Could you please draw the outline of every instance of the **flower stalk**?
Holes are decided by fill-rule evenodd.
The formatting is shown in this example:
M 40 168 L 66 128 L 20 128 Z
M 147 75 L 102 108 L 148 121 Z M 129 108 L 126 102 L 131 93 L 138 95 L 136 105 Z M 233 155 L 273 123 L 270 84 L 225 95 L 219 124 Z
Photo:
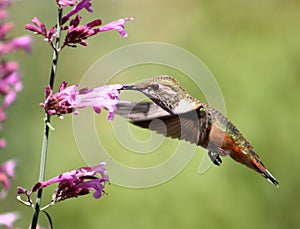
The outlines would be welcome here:
M 88 107 L 92 107 L 97 114 L 100 114 L 102 108 L 108 110 L 108 120 L 113 120 L 113 113 L 116 109 L 116 104 L 120 102 L 118 97 L 123 86 L 122 84 L 108 85 L 91 88 L 85 88 L 78 90 L 78 85 L 72 85 L 68 87 L 66 82 L 62 82 L 61 86 L 57 93 L 53 93 L 53 88 L 56 76 L 59 54 L 63 48 L 68 47 L 74 48 L 78 45 L 87 46 L 86 40 L 94 35 L 113 30 L 118 32 L 123 37 L 128 37 L 124 25 L 127 21 L 135 20 L 131 17 L 118 19 L 103 25 L 101 20 L 97 19 L 85 24 L 80 23 L 82 18 L 78 13 L 83 10 L 93 13 L 91 0 L 56 0 L 58 7 L 57 24 L 49 28 L 36 17 L 32 18 L 32 24 L 26 24 L 25 29 L 43 37 L 53 50 L 52 62 L 49 83 L 45 90 L 46 94 L 46 98 L 45 102 L 40 104 L 45 110 L 43 140 L 41 154 L 39 176 L 39 181 L 30 192 L 20 187 L 18 193 L 27 195 L 27 202 L 18 197 L 21 202 L 28 206 L 32 206 L 34 213 L 32 219 L 31 228 L 34 229 L 38 227 L 38 223 L 39 213 L 56 202 L 70 198 L 88 194 L 91 190 L 95 190 L 94 197 L 97 199 L 101 197 L 104 187 L 104 183 L 108 181 L 108 177 L 104 176 L 102 165 L 89 168 L 88 167 L 80 169 L 70 176 L 63 174 L 53 180 L 45 181 L 45 175 L 47 154 L 50 130 L 54 130 L 50 122 L 51 115 L 56 115 L 63 120 L 63 115 L 73 113 L 74 115 L 79 114 L 78 109 L 82 109 Z M 41 207 L 42 197 L 42 191 L 48 182 L 56 183 L 59 179 L 59 186 L 55 193 L 53 201 L 45 207 Z M 89 174 L 92 169 L 95 173 L 100 172 L 102 179 Z M 71 11 L 63 16 L 63 8 L 72 7 Z M 30 197 L 33 192 L 37 192 L 35 203 Z M 1 109 L 0 111 L 0 121 L 1 119 Z
M 52 91 L 53 88 L 56 74 L 57 70 L 58 59 L 60 50 L 60 39 L 61 33 L 62 15 L 62 11 L 63 11 L 61 7 L 58 7 L 57 28 L 57 33 L 54 50 L 53 53 L 52 63 L 49 84 Z M 41 154 L 40 167 L 39 178 L 39 182 L 42 182 L 45 178 L 46 163 L 47 155 L 50 125 L 50 117 L 51 117 L 48 113 L 44 114 L 46 115 L 44 121 L 44 130 L 42 147 Z M 37 197 L 34 209 L 34 214 L 32 219 L 31 228 L 31 229 L 35 229 L 37 226 L 40 209 L 42 198 L 42 189 L 38 189 Z

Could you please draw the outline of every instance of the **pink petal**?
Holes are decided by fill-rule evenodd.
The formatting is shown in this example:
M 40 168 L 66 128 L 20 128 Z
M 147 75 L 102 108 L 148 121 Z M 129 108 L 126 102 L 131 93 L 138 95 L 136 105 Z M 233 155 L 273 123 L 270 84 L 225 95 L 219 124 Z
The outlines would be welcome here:
M 18 213 L 13 212 L 10 212 L 6 213 L 0 214 L 0 225 L 4 225 L 8 228 L 12 228 L 13 227 L 13 223 L 20 217 Z

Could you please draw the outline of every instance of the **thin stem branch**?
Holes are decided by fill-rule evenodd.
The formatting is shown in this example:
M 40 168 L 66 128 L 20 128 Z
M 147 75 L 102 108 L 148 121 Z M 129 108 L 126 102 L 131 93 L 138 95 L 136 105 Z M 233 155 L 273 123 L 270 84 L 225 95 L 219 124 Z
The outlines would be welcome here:
M 54 83 L 54 82 L 57 70 L 57 66 L 60 48 L 61 25 L 62 19 L 62 9 L 60 8 L 58 9 L 57 26 L 57 35 L 55 43 L 55 48 L 53 54 L 51 70 L 49 84 L 52 91 Z M 39 178 L 39 182 L 40 182 L 44 181 L 45 175 L 46 165 L 47 153 L 49 137 L 49 131 L 50 115 L 46 113 L 46 116 L 44 120 L 45 121 L 44 126 L 43 141 L 41 153 L 40 167 Z M 36 229 L 40 210 L 41 210 L 42 190 L 43 189 L 39 189 L 37 195 L 37 197 L 34 209 L 34 214 L 32 220 L 31 229 Z

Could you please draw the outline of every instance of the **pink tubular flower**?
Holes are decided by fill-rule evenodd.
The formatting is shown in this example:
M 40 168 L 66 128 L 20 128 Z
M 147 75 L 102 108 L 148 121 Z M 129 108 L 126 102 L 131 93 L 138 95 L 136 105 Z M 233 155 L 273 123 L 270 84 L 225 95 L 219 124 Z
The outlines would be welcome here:
M 35 25 L 30 24 L 26 24 L 25 27 L 25 29 L 32 31 L 36 34 L 40 34 L 44 36 L 46 36 L 47 32 L 46 25 L 40 22 L 38 18 L 34 17 L 32 20 L 32 21 L 34 24 Z
M 9 191 L 10 185 L 10 180 L 14 178 L 14 170 L 17 163 L 15 163 L 17 162 L 13 159 L 7 161 L 0 166 L 0 183 L 2 184 L 3 188 L 0 193 L 0 199 L 2 199 L 6 196 L 8 189 Z
M 135 19 L 131 17 L 129 18 L 125 18 L 119 19 L 115 21 L 109 23 L 103 26 L 98 29 L 96 29 L 96 32 L 104 32 L 112 30 L 117 30 L 122 37 L 127 37 L 128 35 L 125 30 L 124 27 L 125 22 L 130 20 L 134 20 Z
M 77 85 L 69 86 L 71 87 L 66 87 L 67 83 L 63 82 L 58 92 L 54 94 L 52 94 L 50 86 L 46 86 L 46 99 L 45 103 L 41 103 L 40 106 L 44 107 L 46 112 L 50 115 L 57 115 L 61 118 L 63 118 L 62 114 L 66 114 L 75 112 L 75 105 L 76 91 L 78 86 Z
M 6 213 L 0 214 L 0 225 L 5 225 L 7 229 L 9 229 L 13 227 L 13 223 L 20 217 L 18 213 L 12 212 L 8 212 Z
M 104 108 L 109 111 L 108 120 L 111 121 L 114 117 L 114 113 L 113 113 L 116 109 L 116 105 L 119 101 L 119 96 L 120 92 L 119 90 L 123 88 L 123 85 L 119 84 L 114 84 L 116 85 L 107 85 L 90 89 L 81 89 L 78 93 L 76 100 L 76 108 L 81 109 L 79 108 L 92 107 L 97 114 L 100 114 L 102 108 Z
M 6 109 L 15 101 L 17 93 L 18 92 L 22 89 L 22 84 L 19 78 L 19 75 L 17 70 L 19 65 L 15 62 L 11 61 L 9 62 L 3 62 L 0 66 L 0 95 L 4 97 L 4 100 L 2 106 L 3 109 Z
M 36 183 L 30 191 L 28 191 L 22 187 L 18 187 L 18 194 L 25 194 L 31 203 L 30 197 L 32 193 L 44 188 L 54 183 L 58 183 L 58 187 L 53 194 L 51 203 L 58 202 L 67 199 L 84 195 L 89 194 L 91 190 L 94 190 L 93 198 L 97 199 L 101 197 L 104 191 L 105 183 L 109 181 L 109 178 L 104 167 L 106 163 L 102 162 L 96 166 L 90 167 L 84 167 L 64 173 L 58 176 L 48 180 L 41 182 Z
M 63 47 L 66 46 L 76 47 L 76 44 L 81 44 L 79 45 L 87 46 L 87 43 L 82 40 L 84 40 L 91 36 L 95 35 L 96 34 L 94 29 L 93 28 L 93 27 L 101 25 L 101 20 L 98 19 L 91 22 L 85 25 L 79 25 L 81 18 L 81 17 L 77 15 L 74 19 L 70 21 L 70 25 L 68 28 L 68 32 L 65 38 L 65 40 L 63 46 Z
M 21 36 L 23 37 L 19 37 L 12 39 L 12 40 L 0 43 L 0 54 L 3 55 L 9 53 L 13 51 L 17 51 L 21 49 L 28 53 L 31 51 L 31 37 L 29 36 Z
M 62 18 L 62 24 L 63 24 L 67 21 L 68 21 L 70 17 L 71 17 L 83 9 L 86 9 L 88 12 L 93 13 L 93 10 L 91 9 L 92 3 L 91 5 L 91 0 L 83 0 L 75 6 L 69 13 Z
M 51 93 L 49 86 L 46 89 L 46 101 L 40 104 L 40 106 L 44 107 L 46 112 L 50 115 L 57 115 L 61 118 L 63 118 L 61 115 L 71 113 L 78 114 L 78 110 L 77 112 L 76 109 L 80 109 L 88 107 L 92 107 L 96 113 L 100 114 L 102 107 L 109 111 L 108 120 L 113 120 L 113 113 L 116 109 L 116 105 L 119 101 L 118 97 L 120 93 L 119 90 L 123 88 L 123 85 L 119 84 L 111 85 L 107 85 L 99 87 L 89 89 L 85 88 L 86 89 L 77 90 L 78 86 L 74 85 L 66 87 L 67 83 L 63 82 L 58 92 L 54 94 Z
M 6 146 L 6 140 L 2 138 L 0 138 L 0 149 L 7 147 Z
M 13 28 L 13 24 L 11 23 L 6 23 L 8 24 L 4 24 L 0 26 L 0 38 L 4 40 L 4 39 L 8 32 L 10 32 Z

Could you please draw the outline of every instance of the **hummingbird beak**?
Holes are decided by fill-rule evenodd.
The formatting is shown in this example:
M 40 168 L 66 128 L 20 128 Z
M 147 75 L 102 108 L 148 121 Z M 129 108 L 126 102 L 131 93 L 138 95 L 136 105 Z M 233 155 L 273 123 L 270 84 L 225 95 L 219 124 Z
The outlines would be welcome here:
M 125 85 L 120 89 L 123 90 L 138 90 L 138 88 L 134 85 Z

